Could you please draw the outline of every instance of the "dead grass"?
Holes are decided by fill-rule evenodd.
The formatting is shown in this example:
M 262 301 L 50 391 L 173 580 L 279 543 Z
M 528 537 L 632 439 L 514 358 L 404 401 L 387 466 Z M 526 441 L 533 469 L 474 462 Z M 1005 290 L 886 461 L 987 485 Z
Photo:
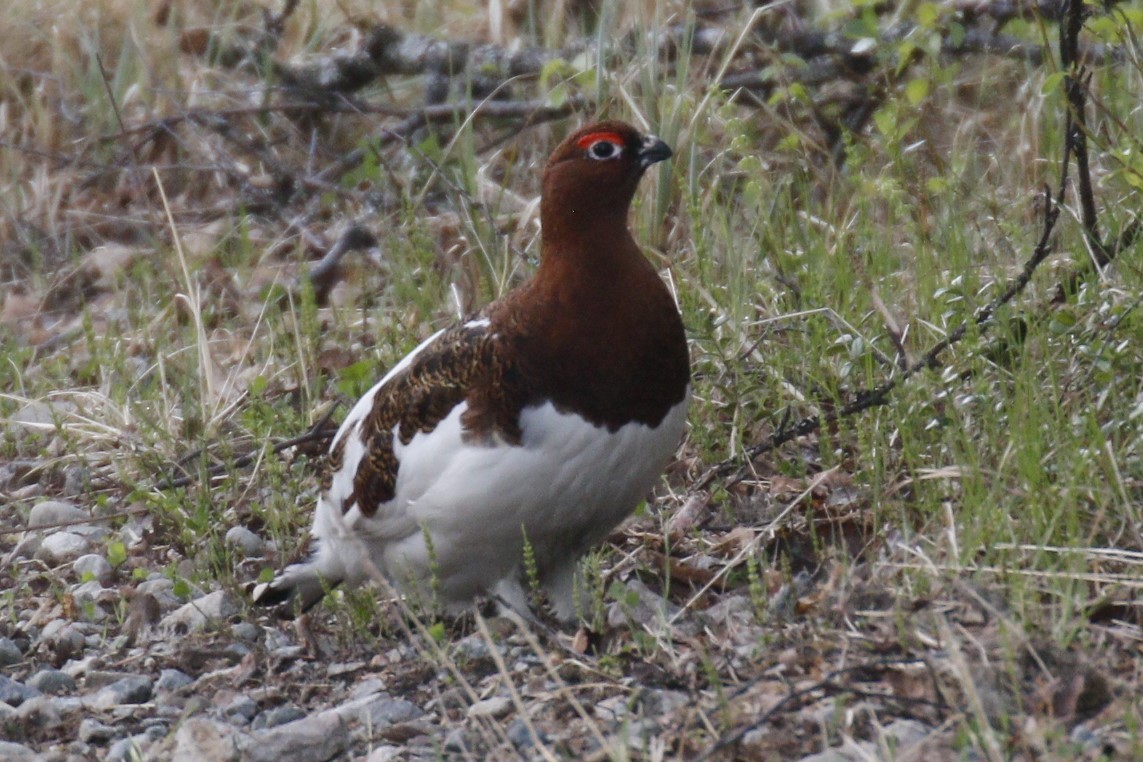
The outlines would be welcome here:
M 894 324 L 914 358 L 990 299 L 1027 256 L 1041 224 L 1036 194 L 1058 178 L 1062 101 L 1043 87 L 1051 71 L 993 57 L 934 59 L 907 74 L 930 82 L 927 97 L 911 103 L 905 80 L 890 82 L 879 118 L 851 140 L 842 171 L 826 160 L 821 127 L 797 87 L 763 101 L 707 87 L 732 52 L 651 66 L 638 34 L 635 50 L 597 71 L 585 61 L 570 85 L 609 115 L 643 120 L 678 147 L 678 159 L 640 194 L 633 223 L 680 299 L 693 349 L 696 389 L 690 433 L 655 500 L 597 559 L 598 631 L 589 638 L 471 618 L 444 626 L 361 594 L 336 597 L 314 622 L 318 647 L 337 662 L 366 664 L 330 681 L 325 662 L 291 658 L 237 673 L 271 705 L 318 680 L 306 710 L 334 703 L 366 671 L 421 706 L 434 706 L 435 730 L 464 729 L 473 759 L 514 756 L 510 718 L 518 718 L 543 759 L 792 759 L 846 743 L 872 759 L 1104 759 L 1138 757 L 1141 529 L 1143 321 L 1136 315 L 1141 276 L 1131 251 L 1063 305 L 1047 301 L 1063 273 L 1088 258 L 1070 206 L 1055 241 L 1057 255 L 1003 319 L 1026 317 L 1027 338 L 1005 352 L 976 334 L 946 354 L 945 366 L 902 387 L 893 402 L 755 460 L 745 480 L 690 494 L 703 469 L 761 440 L 788 420 L 838 404 L 895 373 Z M 29 2 L 11 6 L 0 43 L 0 423 L 0 525 L 16 530 L 33 501 L 59 494 L 108 514 L 111 525 L 142 509 L 155 521 L 147 545 L 129 548 L 122 580 L 138 569 L 234 590 L 290 554 L 306 529 L 321 445 L 273 453 L 269 444 L 305 432 L 338 400 L 350 400 L 430 332 L 517 284 L 535 265 L 537 170 L 560 135 L 589 114 L 521 129 L 517 119 L 471 118 L 387 140 L 384 133 L 423 101 L 424 77 L 394 76 L 360 94 L 359 107 L 324 113 L 305 106 L 252 65 L 230 66 L 219 49 L 264 38 L 262 7 L 246 2 L 104 3 Z M 582 34 L 581 21 L 552 12 L 536 20 L 450 4 L 301 4 L 282 29 L 272 58 L 290 63 L 352 49 L 377 22 L 445 38 L 568 45 Z M 1138 144 L 1140 73 L 1137 56 L 1098 73 L 1092 87 L 1102 114 L 1093 131 L 1094 178 L 1108 235 L 1126 226 L 1141 206 L 1127 156 Z M 327 304 L 316 304 L 304 274 L 351 222 L 375 232 L 380 245 L 351 257 Z M 14 606 L 49 599 L 63 572 L 13 563 L 0 589 Z M 613 30 L 644 30 L 691 17 L 684 3 L 608 5 Z M 246 525 L 277 543 L 274 558 L 236 559 L 221 537 L 229 526 Z M 777 66 L 776 56 L 738 33 L 763 15 L 743 9 L 710 15 L 760 62 Z M 510 699 L 510 717 L 469 717 L 467 708 L 495 695 Z M 549 97 L 535 80 L 513 82 L 517 97 Z M 495 646 L 474 659 L 455 646 L 468 638 Z M 192 477 L 184 490 L 155 486 L 178 474 Z

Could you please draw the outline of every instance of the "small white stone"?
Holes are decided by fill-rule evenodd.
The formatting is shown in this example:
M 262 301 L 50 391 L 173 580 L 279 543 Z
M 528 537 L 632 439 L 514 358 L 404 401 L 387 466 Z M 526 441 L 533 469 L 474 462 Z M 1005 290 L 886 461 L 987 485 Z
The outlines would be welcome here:
M 234 601 L 227 592 L 219 590 L 201 597 L 182 606 L 162 619 L 161 627 L 165 630 L 183 634 L 201 630 L 211 621 L 218 622 L 234 615 L 238 610 Z
M 86 554 L 76 559 L 73 565 L 74 570 L 81 580 L 90 574 L 90 578 L 103 584 L 110 581 L 113 570 L 111 565 L 103 556 L 96 554 Z
M 50 564 L 62 564 L 76 559 L 90 550 L 90 546 L 87 539 L 76 533 L 61 531 L 45 537 L 36 553 L 36 557 Z
M 226 545 L 240 551 L 244 557 L 251 558 L 261 557 L 265 551 L 265 543 L 259 536 L 244 526 L 236 526 L 228 530 L 225 536 Z
M 509 698 L 497 696 L 479 701 L 471 705 L 467 710 L 466 715 L 470 718 L 484 717 L 495 718 L 501 718 L 507 715 L 512 709 L 512 703 Z
M 89 520 L 91 518 L 89 513 L 71 503 L 62 501 L 48 500 L 36 504 L 30 511 L 27 524 L 28 528 L 47 527 L 68 522 Z

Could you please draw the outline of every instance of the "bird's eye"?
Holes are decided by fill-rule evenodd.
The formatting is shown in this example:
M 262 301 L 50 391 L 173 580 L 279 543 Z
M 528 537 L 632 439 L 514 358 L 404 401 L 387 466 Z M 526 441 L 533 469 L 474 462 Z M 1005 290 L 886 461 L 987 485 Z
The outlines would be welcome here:
M 618 158 L 622 151 L 621 146 L 607 139 L 600 139 L 590 144 L 587 150 L 588 157 L 597 160 L 606 160 Z

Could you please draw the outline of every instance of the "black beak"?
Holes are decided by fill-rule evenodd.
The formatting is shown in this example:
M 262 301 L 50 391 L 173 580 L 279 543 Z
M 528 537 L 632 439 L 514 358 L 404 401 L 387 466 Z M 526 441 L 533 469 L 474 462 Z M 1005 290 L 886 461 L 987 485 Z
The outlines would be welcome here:
M 654 136 L 647 136 L 644 139 L 637 153 L 640 167 L 644 169 L 655 163 L 663 161 L 670 158 L 673 154 L 672 150 L 665 142 Z

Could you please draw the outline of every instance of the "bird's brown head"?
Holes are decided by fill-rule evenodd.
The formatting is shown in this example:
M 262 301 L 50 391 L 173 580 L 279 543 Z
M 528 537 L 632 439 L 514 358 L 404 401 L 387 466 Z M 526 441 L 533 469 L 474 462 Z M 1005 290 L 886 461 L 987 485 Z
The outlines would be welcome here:
M 613 229 L 616 225 L 626 230 L 626 217 L 639 180 L 650 165 L 671 158 L 671 148 L 656 137 L 643 134 L 630 125 L 619 121 L 604 121 L 585 126 L 567 137 L 553 152 L 544 170 L 541 206 L 541 220 L 545 236 L 568 236 L 589 226 L 593 229 Z

